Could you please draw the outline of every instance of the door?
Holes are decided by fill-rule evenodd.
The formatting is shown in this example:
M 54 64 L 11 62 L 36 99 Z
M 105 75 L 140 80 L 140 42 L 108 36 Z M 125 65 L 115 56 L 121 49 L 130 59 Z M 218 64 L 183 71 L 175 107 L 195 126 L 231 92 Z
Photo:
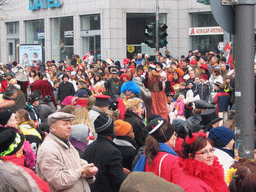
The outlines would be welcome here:
M 100 35 L 97 35 L 93 36 L 83 37 L 83 53 L 84 51 L 83 55 L 86 55 L 86 53 L 90 52 L 90 54 L 94 56 L 95 59 L 100 59 L 101 57 L 101 48 Z
M 7 47 L 8 60 L 10 63 L 10 61 L 14 62 L 12 61 L 17 61 L 18 63 L 18 57 L 16 47 L 17 46 L 19 42 L 18 43 L 18 39 L 14 39 L 10 40 L 7 40 L 7 45 L 8 49 Z

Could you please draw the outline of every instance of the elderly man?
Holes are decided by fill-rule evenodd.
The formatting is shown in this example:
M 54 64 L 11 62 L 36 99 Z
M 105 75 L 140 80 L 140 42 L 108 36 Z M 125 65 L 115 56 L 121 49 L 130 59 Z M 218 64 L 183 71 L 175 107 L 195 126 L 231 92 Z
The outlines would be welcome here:
M 86 192 L 90 191 L 89 184 L 93 182 L 95 178 L 94 176 L 98 170 L 93 164 L 88 164 L 87 161 L 80 159 L 79 154 L 69 141 L 69 137 L 71 132 L 71 128 L 70 121 L 76 117 L 73 115 L 61 112 L 55 112 L 48 117 L 48 121 L 50 125 L 50 132 L 41 146 L 38 151 L 37 162 L 36 167 L 37 173 L 42 179 L 48 183 L 50 188 L 51 192 L 60 191 L 71 192 L 78 191 L 82 191 Z

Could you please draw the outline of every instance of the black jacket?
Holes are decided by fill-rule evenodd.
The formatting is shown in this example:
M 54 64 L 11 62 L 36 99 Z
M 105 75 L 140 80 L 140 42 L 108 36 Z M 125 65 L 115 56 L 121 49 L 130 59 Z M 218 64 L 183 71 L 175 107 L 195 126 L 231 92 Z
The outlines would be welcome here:
M 57 96 L 57 100 L 60 100 L 61 103 L 67 96 L 73 96 L 75 93 L 74 87 L 72 83 L 68 82 L 65 85 L 64 82 L 61 82 L 59 86 Z
M 123 120 L 130 123 L 132 125 L 135 136 L 135 140 L 137 145 L 139 148 L 143 146 L 144 146 L 146 137 L 148 136 L 148 133 L 146 129 L 145 130 L 145 125 L 138 115 L 131 111 L 132 110 L 127 110 L 125 114 L 123 115 L 125 116 Z
M 122 162 L 122 155 L 121 153 L 116 147 L 112 140 L 111 140 L 105 136 L 101 135 L 98 134 L 98 138 L 86 148 L 84 157 L 82 158 L 88 161 L 88 163 L 93 163 L 97 167 L 99 171 L 96 175 L 96 181 L 91 186 L 90 184 L 91 190 L 93 192 L 118 192 L 120 187 L 126 176 L 125 172 L 123 171 Z
M 137 154 L 137 148 L 135 140 L 128 136 L 116 136 L 116 137 L 113 141 L 116 145 L 116 146 L 120 151 L 122 154 L 123 161 L 122 162 L 123 167 L 129 169 L 131 172 L 132 170 L 132 163 L 134 159 Z

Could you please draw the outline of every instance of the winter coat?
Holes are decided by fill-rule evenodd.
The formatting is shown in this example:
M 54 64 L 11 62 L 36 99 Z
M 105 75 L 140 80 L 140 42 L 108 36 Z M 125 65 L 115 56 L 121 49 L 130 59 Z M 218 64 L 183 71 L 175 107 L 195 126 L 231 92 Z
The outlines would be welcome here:
M 215 97 L 214 101 L 217 105 L 217 110 L 216 108 L 217 113 L 220 112 L 228 111 L 228 106 L 230 101 L 230 97 L 228 93 L 221 91 L 217 93 Z
M 25 110 L 29 113 L 29 117 L 36 123 L 39 125 L 40 125 L 41 121 L 41 119 L 39 117 L 39 113 L 38 108 L 34 106 L 29 104 L 28 102 L 24 107 Z
M 73 96 L 75 93 L 74 87 L 72 83 L 68 82 L 64 84 L 64 82 L 61 82 L 58 89 L 57 100 L 60 100 L 61 103 L 67 96 Z
M 125 168 L 129 169 L 131 172 L 132 168 L 132 163 L 134 159 L 137 154 L 136 142 L 131 137 L 127 136 L 116 136 L 116 137 L 113 141 L 116 145 L 117 149 L 119 149 L 122 154 L 122 166 Z
M 178 183 L 174 182 L 176 184 L 182 187 L 185 191 L 186 192 L 229 192 L 229 190 L 226 183 L 225 184 L 224 175 L 224 171 L 217 158 L 215 156 L 214 161 L 212 166 L 208 166 L 205 162 L 200 162 L 194 159 L 181 159 L 180 157 L 179 164 L 182 170 L 180 175 L 179 173 Z
M 120 96 L 121 92 L 122 81 L 120 79 L 116 78 L 116 79 L 111 78 L 107 80 L 106 80 L 104 84 L 105 87 L 107 92 L 106 95 L 112 96 L 110 97 L 114 99 L 115 99 Z
M 207 101 L 208 101 L 210 94 L 211 89 L 208 81 L 207 81 L 204 83 L 200 84 L 198 88 L 198 92 L 200 97 L 200 99 Z
M 40 102 L 38 108 L 38 112 L 40 120 L 41 118 L 41 123 L 39 127 L 39 129 L 45 132 L 48 132 L 49 134 L 49 125 L 47 119 L 48 116 L 53 113 L 56 112 L 55 106 L 54 105 L 50 107 L 50 106 L 51 102 L 52 104 L 54 103 L 52 102 L 51 101 L 48 105 L 45 103 L 41 101 Z
M 135 136 L 135 140 L 138 147 L 140 147 L 144 146 L 146 137 L 147 137 L 148 133 L 146 129 L 145 130 L 145 125 L 138 115 L 131 111 L 132 110 L 127 110 L 124 116 L 126 117 L 123 120 L 131 124 L 132 125 Z
M 232 158 L 229 154 L 222 150 L 217 148 L 213 148 L 215 149 L 214 154 L 217 158 L 218 157 L 220 163 L 223 167 L 224 169 L 224 173 L 226 177 L 227 172 L 233 164 L 235 162 L 234 158 Z
M 86 159 L 89 163 L 93 163 L 97 167 L 99 171 L 96 175 L 96 179 L 95 183 L 91 185 L 91 188 L 92 192 L 118 192 L 121 185 L 126 176 L 125 172 L 123 171 L 122 162 L 122 155 L 121 153 L 116 147 L 112 140 L 102 135 L 98 135 L 98 138 L 86 148 L 84 158 L 82 159 Z
M 8 161 L 9 161 L 15 164 L 21 168 L 32 177 L 32 178 L 36 183 L 38 188 L 43 192 L 50 192 L 50 190 L 48 184 L 39 177 L 33 170 L 28 168 L 24 166 L 24 155 L 20 156 L 22 157 L 17 157 L 15 153 L 14 155 L 6 156 L 1 157 L 1 160 L 5 162 Z
M 58 191 L 69 192 L 78 191 L 89 192 L 90 190 L 88 183 L 93 182 L 94 178 L 90 179 L 86 179 L 81 176 L 81 168 L 87 164 L 87 161 L 80 159 L 79 155 L 77 151 L 69 141 L 68 144 L 65 143 L 52 133 L 49 133 L 45 140 L 42 144 L 38 151 L 36 169 L 38 174 L 42 179 L 48 183 L 52 192 Z

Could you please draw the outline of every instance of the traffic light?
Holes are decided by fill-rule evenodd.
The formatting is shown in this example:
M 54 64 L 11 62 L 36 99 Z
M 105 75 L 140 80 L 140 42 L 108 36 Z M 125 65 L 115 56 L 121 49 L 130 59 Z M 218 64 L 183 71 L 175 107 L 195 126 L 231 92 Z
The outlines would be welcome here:
M 159 48 L 162 48 L 168 44 L 168 40 L 167 42 L 166 38 L 168 36 L 167 31 L 166 33 L 168 27 L 167 26 L 166 24 L 159 24 Z
M 146 38 L 145 45 L 146 43 L 149 47 L 154 48 L 155 48 L 155 43 L 156 45 L 155 40 L 155 23 L 151 23 L 151 24 L 145 26 L 145 36 Z

